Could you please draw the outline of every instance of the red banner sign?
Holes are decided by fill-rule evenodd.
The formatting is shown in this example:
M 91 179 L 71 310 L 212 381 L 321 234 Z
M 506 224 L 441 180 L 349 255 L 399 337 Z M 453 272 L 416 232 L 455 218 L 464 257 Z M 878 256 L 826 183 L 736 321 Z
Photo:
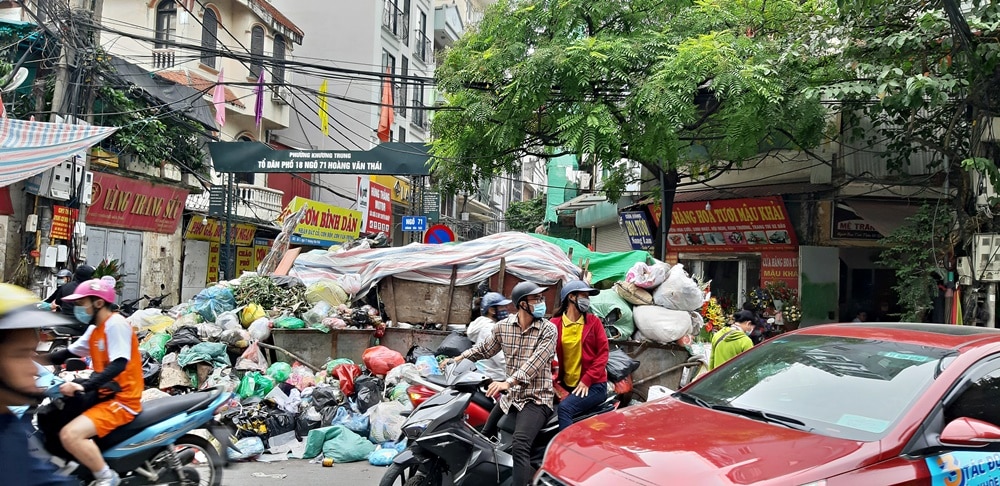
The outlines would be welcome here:
M 180 222 L 188 193 L 187 190 L 168 186 L 156 185 L 146 182 L 103 173 L 94 173 L 93 198 L 86 215 L 87 224 L 97 226 L 113 227 L 170 234 L 176 231 Z
M 715 200 L 708 202 L 674 202 L 668 239 L 670 252 L 742 252 L 793 251 L 797 249 L 795 234 L 780 196 L 749 199 Z
M 71 239 L 72 233 L 79 215 L 79 210 L 70 208 L 63 206 L 53 205 L 53 215 L 50 235 L 50 239 L 68 240 Z
M 372 233 L 379 232 L 388 235 L 392 235 L 392 196 L 389 188 L 374 182 L 369 182 L 369 197 L 368 214 L 366 232 Z
M 798 289 L 799 281 L 799 261 L 797 252 L 762 252 L 761 257 L 761 280 L 760 284 L 762 288 L 769 282 L 783 282 L 791 289 Z

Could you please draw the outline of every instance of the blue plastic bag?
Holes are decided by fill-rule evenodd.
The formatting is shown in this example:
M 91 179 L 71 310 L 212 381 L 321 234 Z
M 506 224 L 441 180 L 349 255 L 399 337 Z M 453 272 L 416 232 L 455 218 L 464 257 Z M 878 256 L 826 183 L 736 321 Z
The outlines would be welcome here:
M 340 406 L 337 410 L 335 415 L 330 424 L 334 426 L 341 425 L 352 431 L 365 437 L 369 436 L 370 420 L 368 415 L 350 411 L 344 406 Z
M 215 286 L 203 290 L 194 297 L 189 308 L 192 312 L 196 312 L 203 318 L 205 322 L 215 322 L 219 314 L 233 310 L 236 306 L 235 298 L 230 288 Z
M 415 365 L 418 370 L 423 376 L 438 375 L 442 375 L 438 362 L 434 356 L 421 356 L 416 359 Z
M 370 464 L 376 466 L 386 466 L 391 465 L 395 456 L 400 453 L 394 447 L 386 448 L 380 446 L 369 455 L 368 459 Z

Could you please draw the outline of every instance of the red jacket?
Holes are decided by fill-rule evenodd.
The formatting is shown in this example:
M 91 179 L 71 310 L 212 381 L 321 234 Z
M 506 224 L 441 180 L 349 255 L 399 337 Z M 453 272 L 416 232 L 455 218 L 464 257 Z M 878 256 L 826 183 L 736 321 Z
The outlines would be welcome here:
M 582 368 L 580 382 L 588 387 L 600 383 L 604 383 L 608 381 L 606 369 L 609 352 L 609 344 L 601 319 L 589 312 L 585 317 L 582 338 L 581 364 Z M 564 362 L 563 355 L 562 336 L 563 330 L 562 315 L 551 319 L 558 329 L 558 340 L 556 348 L 557 357 L 560 363 Z M 559 372 L 559 381 L 563 380 L 563 369 L 560 365 Z

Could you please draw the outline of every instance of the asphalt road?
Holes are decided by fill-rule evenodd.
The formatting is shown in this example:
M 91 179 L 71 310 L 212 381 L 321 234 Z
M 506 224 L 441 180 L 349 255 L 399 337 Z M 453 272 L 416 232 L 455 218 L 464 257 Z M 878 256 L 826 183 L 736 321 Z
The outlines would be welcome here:
M 377 486 L 386 468 L 371 465 L 366 461 L 342 464 L 336 464 L 331 467 L 324 467 L 319 464 L 310 464 L 308 460 L 290 459 L 288 460 L 268 463 L 256 462 L 234 463 L 224 471 L 222 485 L 227 486 L 291 486 L 326 485 Z

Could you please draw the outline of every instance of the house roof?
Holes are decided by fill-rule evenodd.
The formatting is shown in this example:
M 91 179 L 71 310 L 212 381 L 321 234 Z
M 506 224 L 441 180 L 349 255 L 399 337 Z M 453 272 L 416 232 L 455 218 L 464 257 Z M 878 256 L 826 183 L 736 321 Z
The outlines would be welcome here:
M 170 71 L 159 71 L 155 73 L 159 77 L 181 85 L 188 86 L 204 93 L 210 92 L 217 83 L 187 70 L 172 70 Z M 241 108 L 245 108 L 245 106 L 237 96 L 227 86 L 225 89 L 225 102 Z
M 293 40 L 301 44 L 301 40 L 304 35 L 303 31 L 298 27 L 275 7 L 266 0 L 254 0 L 254 3 L 261 7 L 265 11 L 273 18 L 275 22 L 288 29 L 298 38 Z

